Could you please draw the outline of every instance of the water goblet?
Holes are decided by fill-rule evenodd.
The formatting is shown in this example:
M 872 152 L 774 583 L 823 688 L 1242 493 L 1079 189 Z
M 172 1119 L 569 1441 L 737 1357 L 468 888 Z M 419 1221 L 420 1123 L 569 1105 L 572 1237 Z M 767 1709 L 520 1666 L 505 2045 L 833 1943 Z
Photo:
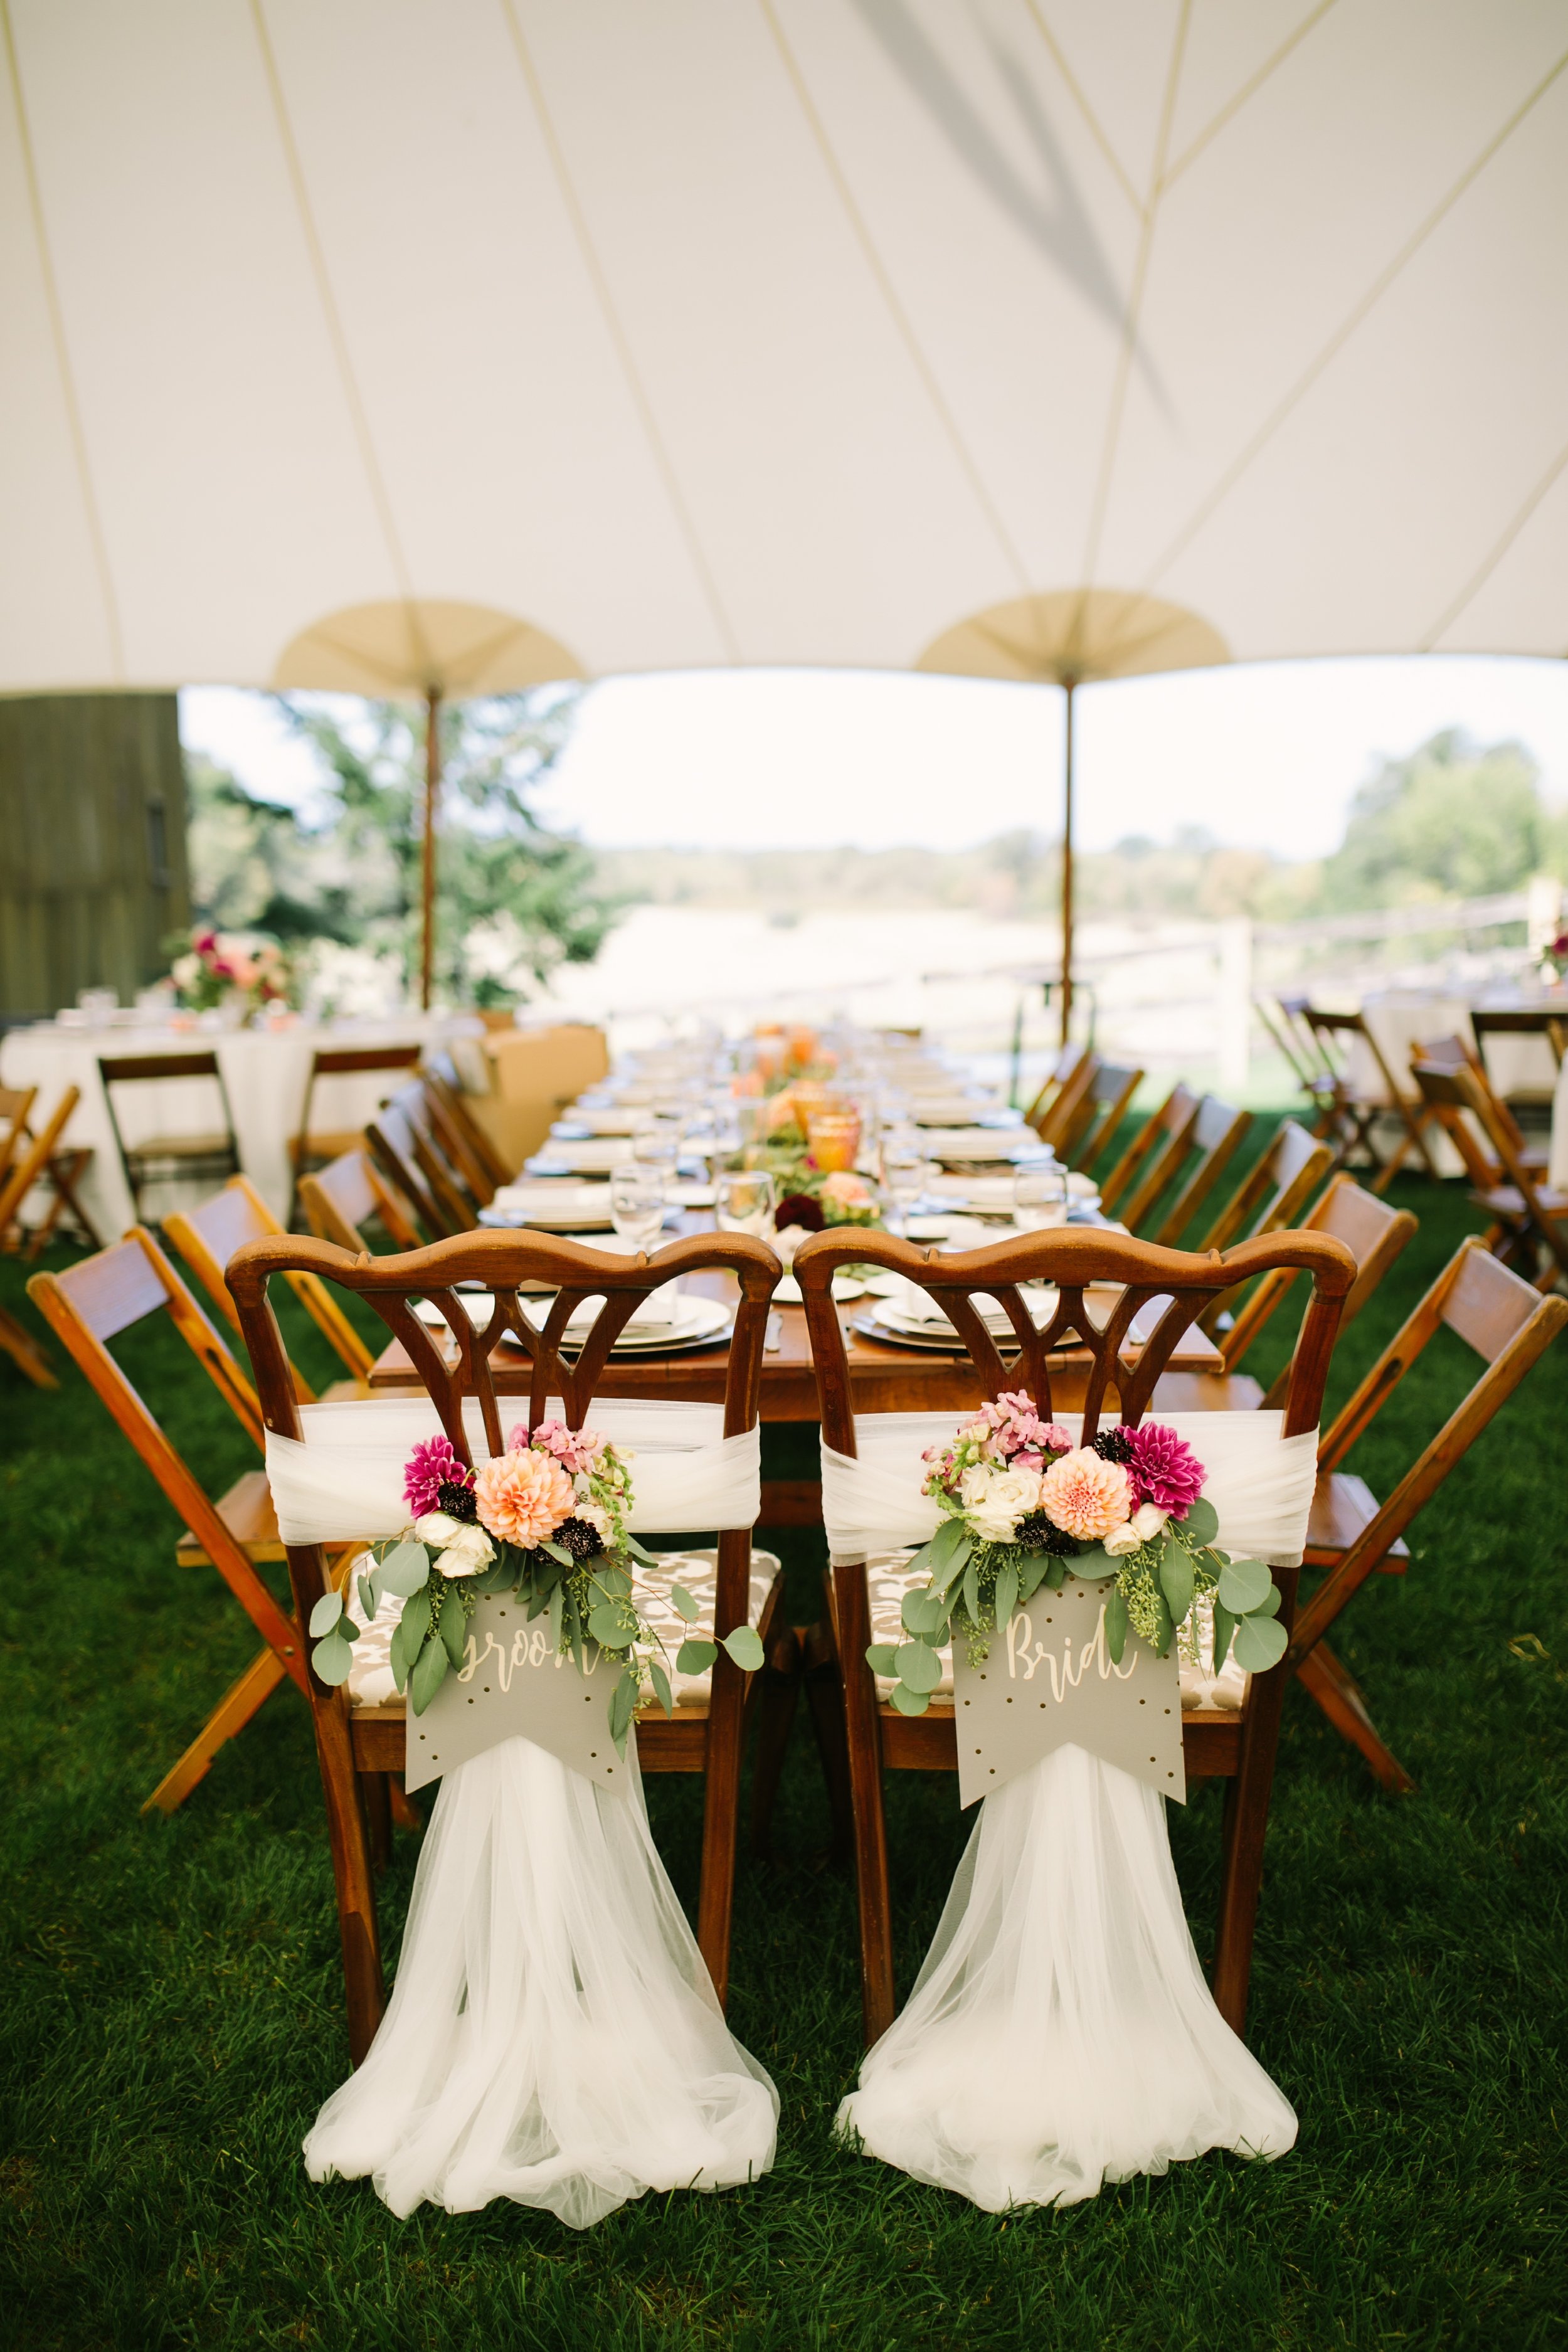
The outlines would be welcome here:
M 716 1190 L 716 1222 L 720 1231 L 752 1234 L 761 1239 L 771 1239 L 775 1199 L 774 1181 L 771 1172 L 763 1170 L 745 1170 L 724 1172 L 719 1179 Z
M 610 1213 L 615 1231 L 637 1249 L 645 1251 L 657 1245 L 662 1233 L 666 1187 L 661 1169 L 644 1161 L 635 1160 L 618 1165 L 610 1176 Z
M 1067 1170 L 1057 1163 L 1047 1166 L 1023 1169 L 1016 1173 L 1014 1183 L 1014 1223 L 1019 1231 L 1029 1231 L 1062 1225 L 1068 1221 L 1068 1201 Z

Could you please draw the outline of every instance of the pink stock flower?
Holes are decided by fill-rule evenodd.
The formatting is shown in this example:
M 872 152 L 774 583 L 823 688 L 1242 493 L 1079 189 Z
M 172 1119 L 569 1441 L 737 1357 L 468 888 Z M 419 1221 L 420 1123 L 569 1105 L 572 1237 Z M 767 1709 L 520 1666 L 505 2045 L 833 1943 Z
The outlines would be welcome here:
M 438 1489 L 444 1484 L 472 1485 L 474 1474 L 461 1463 L 448 1439 L 443 1433 L 416 1445 L 405 1468 L 404 1493 L 415 1518 L 439 1508 Z
M 1150 1503 L 1173 1517 L 1184 1518 L 1193 1503 L 1201 1496 L 1205 1476 L 1205 1466 L 1169 1424 L 1148 1423 L 1125 1432 L 1131 1452 L 1128 1467 L 1140 1503 Z
M 474 1482 L 479 1522 L 491 1536 L 529 1549 L 549 1536 L 572 1514 L 574 1499 L 573 1484 L 561 1464 L 549 1454 L 531 1448 L 510 1452 L 481 1465 Z
M 1132 1492 L 1128 1472 L 1121 1465 L 1110 1463 L 1088 1448 L 1077 1448 L 1051 1464 L 1041 1479 L 1040 1507 L 1054 1525 L 1081 1541 L 1099 1541 L 1130 1518 L 1132 1507 Z

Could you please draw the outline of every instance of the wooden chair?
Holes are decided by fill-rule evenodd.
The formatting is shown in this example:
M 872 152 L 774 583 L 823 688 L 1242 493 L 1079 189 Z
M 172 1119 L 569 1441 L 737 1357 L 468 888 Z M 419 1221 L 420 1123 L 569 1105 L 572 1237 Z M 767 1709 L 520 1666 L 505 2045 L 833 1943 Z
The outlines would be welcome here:
M 1296 1122 L 1286 1118 L 1230 1202 L 1219 1213 L 1197 1246 L 1208 1252 L 1226 1251 L 1243 1240 L 1279 1232 L 1292 1226 L 1330 1171 L 1333 1156 L 1330 1144 L 1313 1137 Z M 1200 1319 L 1203 1328 L 1216 1339 L 1228 1325 L 1227 1318 L 1239 1310 L 1237 1299 L 1217 1297 L 1206 1306 Z
M 142 1191 L 151 1182 L 168 1180 L 216 1181 L 239 1172 L 238 1152 L 226 1086 L 216 1051 L 100 1057 L 99 1066 L 115 1143 L 138 1218 L 142 1213 Z M 187 1134 L 159 1134 L 128 1148 L 121 1134 L 113 1090 L 119 1086 L 208 1078 L 216 1087 L 223 1122 L 222 1129 Z
M 468 1097 L 453 1058 L 445 1049 L 428 1053 L 423 1072 L 429 1098 L 441 1106 L 453 1128 L 462 1133 L 468 1154 L 486 1177 L 492 1191 L 512 1181 L 517 1171 L 501 1154 L 493 1140 L 468 1107 Z
M 1321 1115 L 1322 1095 L 1332 1084 L 1305 1017 L 1308 1000 L 1302 996 L 1276 997 L 1274 1013 L 1270 1013 L 1266 997 L 1254 998 L 1254 1009 L 1265 1029 L 1279 1051 L 1301 1091 L 1312 1107 L 1314 1118 Z
M 298 1201 L 315 1236 L 356 1253 L 371 1249 L 363 1228 L 374 1218 L 398 1250 L 413 1250 L 421 1244 L 413 1210 L 397 1195 L 363 1150 L 356 1150 L 300 1178 Z
M 1496 1037 L 1540 1036 L 1545 1040 L 1560 1071 L 1568 1049 L 1568 1013 L 1556 1014 L 1542 1009 L 1480 1009 L 1471 1011 L 1470 1022 L 1479 1065 L 1500 1102 L 1508 1099 L 1495 1086 L 1487 1058 L 1487 1040 Z
M 431 1239 L 449 1238 L 477 1228 L 479 1204 L 446 1156 L 432 1125 L 422 1086 L 416 1082 L 399 1090 L 367 1125 L 364 1140 L 372 1157 L 388 1179 L 412 1204 Z
M 1087 1173 L 1110 1144 L 1145 1073 L 1140 1068 L 1100 1062 L 1058 1150 L 1069 1167 Z
M 272 1597 L 256 1564 L 283 1558 L 264 1471 L 259 1466 L 244 1474 L 216 1503 L 209 1498 L 107 1345 L 136 1325 L 165 1314 L 259 1450 L 263 1443 L 260 1410 L 249 1381 L 147 1229 L 135 1225 L 122 1241 L 60 1273 L 37 1273 L 26 1285 L 30 1296 L 166 1496 L 188 1531 L 175 1549 L 179 1566 L 214 1565 L 267 1645 L 224 1696 L 141 1810 L 174 1812 L 205 1775 L 219 1748 L 240 1730 L 285 1676 L 307 1690 L 306 1654 L 295 1624 Z
M 1089 1056 L 1089 1047 L 1080 1045 L 1069 1044 L 1063 1045 L 1042 1082 L 1026 1114 L 1026 1122 L 1038 1131 L 1042 1121 L 1054 1108 L 1065 1086 L 1077 1075 L 1082 1064 Z
M 439 1145 L 447 1165 L 456 1173 L 477 1207 L 489 1207 L 498 1186 L 487 1161 L 474 1150 L 470 1139 L 471 1122 L 453 1112 L 449 1092 L 434 1081 L 429 1072 L 421 1072 L 421 1084 L 428 1128 Z
M 258 1241 L 240 1251 L 227 1270 L 269 1430 L 298 1438 L 303 1426 L 267 1286 L 274 1277 L 304 1272 L 363 1297 L 406 1349 L 459 1456 L 471 1459 L 461 1412 L 465 1397 L 478 1398 L 491 1454 L 503 1450 L 503 1431 L 521 1418 L 536 1426 L 550 1398 L 560 1398 L 569 1426 L 584 1426 L 612 1345 L 639 1299 L 668 1279 L 712 1268 L 736 1276 L 742 1290 L 725 1376 L 724 1433 L 740 1434 L 756 1423 L 768 1307 L 780 1269 L 771 1251 L 749 1235 L 700 1234 L 674 1242 L 651 1259 L 611 1257 L 566 1241 L 521 1232 L 465 1235 L 404 1256 L 371 1260 L 292 1236 Z M 372 1873 L 370 1831 L 358 1776 L 402 1769 L 407 1736 L 403 1706 L 353 1708 L 346 1688 L 329 1689 L 309 1676 L 337 1884 L 352 2049 L 356 2064 L 369 2047 L 383 2011 L 384 1993 Z M 641 1769 L 707 1774 L 698 1939 L 721 2002 L 726 1995 L 744 1720 L 751 1683 L 721 1649 L 705 1712 L 682 1706 L 672 1722 L 655 1708 L 639 1713 L 637 1734 Z M 716 1637 L 748 1621 L 751 1529 L 727 1529 L 718 1535 Z M 489 1358 L 505 1328 L 533 1360 L 528 1406 L 497 1398 Z M 320 1547 L 288 1549 L 296 1609 L 304 1623 L 327 1589 L 327 1570 Z M 542 1334 L 520 1312 L 516 1286 L 524 1279 L 555 1286 L 558 1296 Z M 449 1286 L 478 1281 L 496 1298 L 495 1318 L 478 1333 Z M 605 1301 L 574 1360 L 558 1352 L 569 1316 L 595 1297 Z M 438 1305 L 455 1342 L 448 1360 L 408 1305 L 417 1296 Z M 782 1627 L 783 1574 L 775 1578 L 756 1624 L 766 1651 Z
M 985 1396 L 1025 1389 L 1046 1417 L 1052 1408 L 1048 1353 L 1070 1333 L 1090 1357 L 1082 1426 L 1086 1440 L 1096 1433 L 1110 1388 L 1118 1390 L 1123 1425 L 1139 1423 L 1178 1339 L 1211 1301 L 1243 1281 L 1283 1265 L 1310 1273 L 1314 1286 L 1283 1419 L 1286 1434 L 1315 1428 L 1341 1306 L 1355 1276 L 1345 1245 L 1321 1234 L 1279 1234 L 1251 1240 L 1222 1257 L 1178 1253 L 1115 1234 L 1058 1230 L 1013 1238 L 947 1258 L 879 1233 L 812 1235 L 795 1258 L 813 1349 L 825 1445 L 852 1456 L 858 1450 L 844 1335 L 830 1296 L 833 1270 L 855 1256 L 901 1274 L 940 1300 L 963 1339 Z M 938 1703 L 916 1718 L 879 1701 L 866 1651 L 873 1633 L 865 1560 L 833 1562 L 827 1575 L 827 1624 L 843 1679 L 859 1906 L 864 2026 L 870 2043 L 892 2022 L 894 1990 L 887 1847 L 881 1770 L 956 1769 L 954 1708 Z M 1191 1710 L 1183 1717 L 1186 1774 L 1228 1778 L 1223 1880 L 1214 1994 L 1226 2021 L 1242 2030 L 1283 1688 L 1283 1666 L 1252 1679 L 1240 1712 Z M 1004 1303 L 1020 1348 L 1006 1365 L 971 1302 L 981 1292 Z M 1142 1306 L 1163 1296 L 1171 1301 L 1133 1368 L 1119 1360 L 1129 1326 Z M 1037 1330 L 1015 1285 L 1040 1277 L 1060 1286 L 1059 1304 L 1048 1328 Z M 1083 1286 L 1093 1281 L 1128 1286 L 1102 1330 L 1085 1311 Z M 1276 1569 L 1283 1625 L 1292 1623 L 1298 1570 Z
M 1471 1200 L 1492 1220 L 1484 1244 L 1501 1259 L 1521 1261 L 1539 1290 L 1551 1290 L 1568 1271 L 1568 1193 L 1542 1183 L 1515 1142 L 1516 1130 L 1483 1077 L 1473 1067 L 1446 1067 L 1422 1061 L 1411 1066 L 1424 1098 L 1449 1133 L 1472 1175 Z M 1484 1179 L 1491 1171 L 1468 1128 L 1467 1115 L 1479 1131 L 1508 1181 L 1490 1185 Z
M 237 1333 L 240 1328 L 237 1311 L 227 1287 L 225 1269 L 237 1250 L 248 1241 L 286 1232 L 245 1176 L 239 1176 L 195 1211 L 171 1213 L 163 1223 L 165 1235 L 204 1286 L 216 1307 Z M 314 1277 L 302 1274 L 287 1278 L 293 1292 L 352 1377 L 335 1383 L 325 1392 L 329 1401 L 367 1393 L 373 1355 L 329 1290 Z M 300 1402 L 315 1402 L 315 1392 L 291 1362 L 290 1372 Z
M 1480 1377 L 1302 1607 L 1294 1625 L 1288 1664 L 1335 1727 L 1362 1753 L 1384 1785 L 1395 1792 L 1408 1791 L 1415 1782 L 1376 1732 L 1362 1692 L 1323 1638 L 1359 1587 L 1382 1561 L 1568 1320 L 1568 1298 L 1542 1297 L 1489 1254 L 1479 1236 L 1466 1241 L 1347 1402 L 1321 1443 L 1320 1464 L 1334 1470 L 1440 1329 L 1448 1328 L 1480 1358 L 1485 1368 Z
M 1493 1089 L 1485 1065 L 1475 1047 L 1458 1034 L 1415 1045 L 1411 1051 L 1412 1069 L 1417 1062 L 1445 1069 L 1468 1069 L 1474 1073 L 1479 1085 L 1491 1093 L 1498 1119 L 1508 1128 L 1520 1158 L 1536 1178 L 1545 1175 L 1551 1156 L 1547 1148 L 1529 1145 L 1507 1101 Z M 1506 1171 L 1497 1159 L 1487 1151 L 1484 1134 L 1471 1119 L 1459 1122 L 1475 1145 L 1475 1152 L 1461 1151 L 1470 1181 L 1487 1191 L 1506 1182 Z M 1458 1129 L 1445 1123 L 1445 1129 L 1458 1144 Z M 1436 1108 L 1439 1123 L 1444 1123 L 1443 1109 Z
M 1143 1238 L 1174 1247 L 1206 1201 L 1252 1124 L 1252 1115 L 1207 1096 L 1199 1098 L 1180 1084 L 1124 1152 L 1101 1188 L 1101 1207 Z M 1161 1204 L 1170 1199 L 1170 1207 L 1161 1217 Z
M 301 1109 L 300 1129 L 289 1141 L 289 1159 L 296 1181 L 307 1170 L 316 1168 L 358 1146 L 363 1129 L 316 1132 L 311 1128 L 311 1112 L 318 1079 L 349 1075 L 411 1070 L 418 1065 L 423 1046 L 417 1042 L 356 1047 L 320 1048 L 313 1055 Z
M 1437 1174 L 1424 1137 L 1429 1116 L 1400 1091 L 1370 1024 L 1361 1013 L 1333 1012 L 1306 1004 L 1303 1016 L 1322 1055 L 1328 1076 L 1328 1087 L 1321 1094 L 1320 1132 L 1335 1142 L 1334 1170 L 1349 1165 L 1353 1153 L 1363 1152 L 1376 1176 L 1370 1188 L 1381 1195 L 1413 1150 L 1432 1178 Z M 1360 1041 L 1373 1063 L 1381 1079 L 1381 1091 L 1363 1091 L 1352 1086 L 1349 1075 L 1349 1041 Z M 1395 1118 L 1405 1130 L 1396 1148 L 1385 1160 L 1373 1133 L 1378 1119 Z
M 18 1246 L 29 1261 L 35 1260 L 53 1237 L 63 1217 L 68 1216 L 89 1249 L 98 1249 L 100 1241 L 75 1190 L 93 1157 L 90 1146 L 61 1146 L 59 1139 L 79 1099 L 79 1089 L 67 1087 L 41 1137 L 33 1133 L 30 1121 L 38 1089 L 0 1088 L 0 1247 Z M 42 1221 L 24 1237 L 19 1213 L 27 1192 L 36 1184 L 44 1186 L 53 1196 Z

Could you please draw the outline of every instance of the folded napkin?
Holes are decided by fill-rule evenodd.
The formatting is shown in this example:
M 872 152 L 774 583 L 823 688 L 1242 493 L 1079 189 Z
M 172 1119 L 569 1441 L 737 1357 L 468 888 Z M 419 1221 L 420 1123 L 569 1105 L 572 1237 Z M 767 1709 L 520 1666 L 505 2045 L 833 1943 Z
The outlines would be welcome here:
M 995 1097 L 962 1096 L 917 1097 L 913 1104 L 913 1115 L 916 1124 L 932 1129 L 966 1128 L 983 1120 L 987 1128 L 1004 1131 L 1023 1125 L 1022 1114 Z
M 607 1135 L 573 1141 L 552 1137 L 525 1166 L 526 1174 L 541 1178 L 563 1174 L 589 1174 L 606 1175 L 631 1156 L 626 1138 Z

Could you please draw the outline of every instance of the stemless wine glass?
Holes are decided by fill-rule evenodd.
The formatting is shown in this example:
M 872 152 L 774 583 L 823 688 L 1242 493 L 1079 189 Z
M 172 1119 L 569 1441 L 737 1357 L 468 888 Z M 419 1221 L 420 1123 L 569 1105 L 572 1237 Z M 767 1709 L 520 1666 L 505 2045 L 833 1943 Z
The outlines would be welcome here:
M 918 1208 L 928 1182 L 928 1164 L 922 1148 L 911 1133 L 889 1135 L 883 1138 L 881 1177 L 886 1220 L 892 1230 L 907 1237 L 909 1217 Z
M 716 1190 L 716 1223 L 721 1231 L 749 1233 L 765 1240 L 771 1237 L 775 1197 L 774 1179 L 769 1171 L 743 1170 L 726 1172 L 720 1177 Z
M 1033 1230 L 1060 1225 L 1067 1223 L 1068 1207 L 1067 1171 L 1061 1165 L 1053 1165 L 1020 1170 L 1014 1181 L 1014 1222 L 1018 1230 Z
M 681 1133 L 680 1122 L 654 1118 L 638 1124 L 630 1139 L 633 1161 L 658 1171 L 668 1197 L 677 1181 Z
M 610 1213 L 615 1231 L 637 1249 L 647 1250 L 658 1244 L 662 1232 L 665 1203 L 665 1181 L 660 1168 L 638 1160 L 617 1165 L 610 1176 Z

